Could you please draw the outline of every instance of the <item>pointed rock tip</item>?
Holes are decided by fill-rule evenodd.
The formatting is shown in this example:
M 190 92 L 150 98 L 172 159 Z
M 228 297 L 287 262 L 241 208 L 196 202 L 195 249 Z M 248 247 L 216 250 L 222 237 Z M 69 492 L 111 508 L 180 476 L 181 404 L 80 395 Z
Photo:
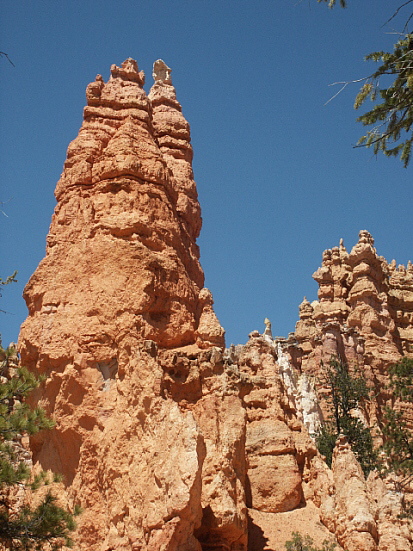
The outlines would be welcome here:
M 145 76 L 143 71 L 139 71 L 138 65 L 135 59 L 129 57 L 122 63 L 120 67 L 114 64 L 111 67 L 111 78 L 122 78 L 123 80 L 127 80 L 139 83 L 142 87 L 145 80 Z
M 172 81 L 171 76 L 172 69 L 166 65 L 162 59 L 159 59 L 154 62 L 153 67 L 153 71 L 152 75 L 155 83 L 160 83 L 172 85 Z
M 373 246 L 374 244 L 374 239 L 370 233 L 366 230 L 361 230 L 359 233 L 359 243 L 367 243 Z
M 309 312 L 312 312 L 313 310 L 312 304 L 308 301 L 306 297 L 305 296 L 302 302 L 299 306 L 299 310 L 300 316 L 303 316 Z
M 322 256 L 322 261 L 323 263 L 328 261 L 331 260 L 332 252 L 332 250 L 331 249 L 327 249 L 323 251 Z

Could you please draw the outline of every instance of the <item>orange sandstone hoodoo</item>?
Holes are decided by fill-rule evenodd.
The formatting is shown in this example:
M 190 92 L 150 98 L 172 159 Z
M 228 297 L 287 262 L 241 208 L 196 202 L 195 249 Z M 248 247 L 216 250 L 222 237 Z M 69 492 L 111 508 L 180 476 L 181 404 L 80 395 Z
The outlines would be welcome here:
M 324 253 L 322 267 L 313 275 L 320 286 L 319 301 L 302 303 L 296 330 L 288 339 L 273 339 L 269 319 L 263 335 L 253 330 L 247 344 L 224 349 L 224 332 L 213 311 L 212 294 L 205 288 L 196 240 L 202 223 L 191 163 L 190 132 L 171 82 L 171 70 L 161 59 L 154 63 L 154 85 L 147 96 L 143 89 L 144 75 L 130 58 L 119 67 L 113 65 L 108 83 L 100 75 L 87 87 L 84 120 L 78 136 L 69 146 L 63 174 L 56 187 L 57 204 L 47 241 L 47 253 L 24 290 L 30 314 L 20 330 L 19 347 L 22 363 L 46 377 L 35 398 L 56 420 L 56 428 L 31 439 L 34 465 L 64 474 L 58 490 L 60 499 L 70 507 L 79 504 L 83 509 L 74 538 L 77 551 L 281 551 L 294 530 L 312 536 L 319 547 L 324 539 L 335 540 L 348 551 L 412 551 L 411 521 L 399 518 L 401 496 L 374 474 L 367 482 L 346 440 L 338 439 L 331 471 L 317 451 L 310 434 L 318 428 L 325 412 L 317 396 L 320 363 L 337 354 L 365 371 L 378 396 L 368 411 L 360 412 L 366 422 L 374 423 L 387 396 L 383 390 L 389 363 L 413 352 L 413 268 L 388 265 L 376 252 L 371 235 L 365 231 L 349 254 L 342 245 Z

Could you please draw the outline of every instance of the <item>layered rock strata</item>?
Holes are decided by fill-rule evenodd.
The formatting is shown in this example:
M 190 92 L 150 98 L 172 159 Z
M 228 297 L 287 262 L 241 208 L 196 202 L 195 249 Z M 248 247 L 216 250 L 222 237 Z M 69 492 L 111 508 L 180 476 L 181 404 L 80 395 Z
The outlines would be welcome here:
M 35 462 L 63 473 L 69 502 L 80 502 L 85 511 L 79 526 L 79 546 L 91 549 L 158 549 L 186 545 L 192 549 L 199 549 L 192 533 L 201 522 L 201 471 L 206 452 L 204 438 L 193 413 L 168 399 L 163 376 L 166 371 L 168 380 L 193 379 L 191 359 L 185 358 L 185 366 L 168 356 L 163 369 L 157 355 L 157 347 L 167 350 L 193 346 L 196 354 L 203 348 L 224 347 L 223 331 L 213 311 L 211 293 L 203 287 L 204 277 L 199 262 L 199 251 L 195 241 L 202 223 L 192 171 L 189 126 L 181 112 L 167 66 L 159 60 L 155 65 L 155 83 L 148 97 L 143 89 L 144 76 L 133 59 L 126 60 L 120 68 L 113 64 L 109 81 L 105 83 L 100 75 L 87 87 L 84 120 L 77 138 L 69 145 L 64 171 L 56 187 L 57 204 L 47 240 L 47 254 L 24 290 L 30 315 L 22 327 L 19 344 L 22 363 L 47 376 L 41 394 L 41 404 L 56 417 L 57 426 L 52 435 L 32 441 Z
M 319 545 L 326 538 L 351 551 L 411 551 L 409 523 L 393 518 L 401 503 L 394 491 L 376 476 L 366 481 L 346 441 L 339 440 L 330 471 L 310 438 L 323 416 L 317 379 L 321 361 L 337 355 L 366 369 L 377 387 L 385 380 L 388 363 L 411 351 L 413 340 L 413 269 L 390 266 L 376 253 L 370 233 L 362 232 L 358 243 L 349 254 L 343 246 L 324 253 L 322 266 L 314 276 L 321 286 L 317 303 L 303 301 L 296 332 L 287 339 L 273 339 L 269 319 L 263 335 L 253 330 L 246 345 L 224 349 L 224 333 L 214 313 L 212 295 L 205 287 L 196 240 L 202 224 L 193 173 L 189 126 L 183 115 L 171 79 L 171 69 L 159 59 L 154 66 L 154 85 L 147 96 L 143 89 L 144 76 L 132 58 L 118 67 L 113 65 L 108 83 L 100 75 L 86 88 L 87 104 L 78 137 L 70 144 L 64 170 L 56 189 L 57 204 L 48 237 L 46 255 L 24 290 L 30 315 L 21 329 L 19 344 L 22 363 L 46 377 L 35 398 L 56 418 L 56 429 L 31 439 L 34 465 L 64 474 L 60 497 L 69 507 L 79 504 L 83 509 L 75 539 L 79 551 L 278 551 L 294 530 L 310 534 Z M 379 414 L 380 403 L 369 413 L 370 419 Z
M 190 166 L 191 150 L 188 124 L 182 114 L 169 78 L 164 81 L 158 76 L 150 96 L 154 97 L 154 107 L 142 87 L 144 78 L 135 61 L 128 59 L 120 67 L 112 66 L 110 79 L 106 84 L 100 75 L 86 89 L 88 104 L 84 111 L 84 121 L 78 136 L 69 146 L 64 171 L 56 187 L 57 204 L 47 240 L 47 254 L 24 290 L 31 318 L 23 327 L 21 342 L 30 341 L 31 345 L 22 347 L 25 362 L 44 355 L 51 361 L 83 354 L 84 360 L 111 363 L 125 334 L 141 339 L 153 339 L 161 346 L 174 347 L 192 344 L 198 339 L 200 346 L 223 345 L 223 331 L 213 313 L 211 296 L 203 287 L 204 277 L 199 262 L 199 251 L 195 241 L 201 226 L 200 209 Z M 34 349 L 41 338 L 42 352 Z M 53 283 L 45 289 L 45 281 Z M 61 339 L 65 330 L 68 338 Z
M 305 298 L 299 309 L 300 319 L 296 326 L 296 331 L 280 343 L 295 369 L 312 377 L 322 384 L 322 372 L 319 365 L 333 357 L 341 358 L 352 368 L 356 368 L 364 373 L 377 399 L 373 401 L 365 413 L 367 422 L 373 427 L 379 420 L 384 403 L 392 403 L 392 398 L 387 389 L 388 378 L 387 373 L 388 367 L 404 355 L 413 356 L 413 268 L 411 262 L 397 267 L 395 260 L 390 263 L 377 254 L 372 236 L 365 229 L 359 233 L 358 243 L 348 253 L 341 240 L 339 247 L 324 251 L 321 267 L 312 275 L 319 285 L 318 300 L 310 304 Z
M 359 235 L 359 241 L 348 254 L 341 240 L 340 246 L 323 252 L 322 266 L 312 275 L 319 285 L 318 300 L 310 304 L 305 298 L 300 307 L 300 318 L 295 331 L 290 337 L 290 342 L 296 350 L 292 351 L 291 356 L 296 367 L 307 372 L 315 372 L 321 360 L 335 355 L 344 359 L 350 364 L 378 366 L 396 361 L 401 355 L 413 354 L 413 268 L 410 260 L 406 267 L 393 261 L 389 264 L 384 258 L 378 255 L 374 246 L 374 238 L 364 229 Z

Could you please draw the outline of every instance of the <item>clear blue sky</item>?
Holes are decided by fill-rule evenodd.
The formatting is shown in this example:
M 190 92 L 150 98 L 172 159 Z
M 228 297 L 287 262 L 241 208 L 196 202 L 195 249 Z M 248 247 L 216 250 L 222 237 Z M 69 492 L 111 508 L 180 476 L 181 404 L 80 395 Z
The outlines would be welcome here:
M 362 56 L 376 49 L 389 49 L 395 38 L 390 32 L 401 30 L 402 20 L 382 27 L 401 0 L 349 0 L 349 8 L 330 10 L 312 0 L 97 0 L 1 0 L 0 50 L 7 52 L 16 67 L 1 59 L 0 199 L 7 217 L 0 213 L 1 278 L 18 269 L 18 283 L 5 289 L 0 307 L 9 313 L 0 316 L 3 345 L 16 339 L 27 310 L 21 295 L 24 286 L 45 253 L 45 240 L 55 203 L 53 192 L 59 178 L 69 142 L 76 137 L 82 118 L 86 86 L 100 72 L 107 81 L 111 63 L 119 64 L 128 57 L 134 57 L 147 76 L 147 90 L 151 84 L 152 62 L 161 57 L 173 69 L 172 78 L 185 115 L 190 123 L 195 154 L 194 167 L 204 222 L 199 242 L 206 283 L 214 295 L 216 312 L 227 333 L 227 344 L 245 342 L 251 329 L 263 329 L 263 318 L 270 317 L 275 335 L 286 335 L 293 330 L 303 296 L 315 300 L 317 287 L 311 276 L 320 264 L 322 251 L 337 245 L 341 236 L 349 249 L 356 243 L 360 228 L 372 232 L 379 254 L 404 264 L 412 257 L 412 168 L 404 169 L 398 160 L 376 157 L 368 150 L 351 148 L 363 131 L 352 108 L 357 86 L 350 87 L 325 107 L 325 103 L 336 91 L 329 83 L 366 76 L 375 65 L 364 62 Z

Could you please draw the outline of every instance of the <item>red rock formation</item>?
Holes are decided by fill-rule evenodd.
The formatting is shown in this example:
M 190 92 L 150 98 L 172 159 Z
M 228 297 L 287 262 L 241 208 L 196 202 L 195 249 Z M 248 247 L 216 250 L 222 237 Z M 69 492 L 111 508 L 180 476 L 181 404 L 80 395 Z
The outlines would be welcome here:
M 202 223 L 192 174 L 189 127 L 182 114 L 166 66 L 159 61 L 155 65 L 156 81 L 148 99 L 142 87 L 144 76 L 133 59 L 126 60 L 121 67 L 113 66 L 107 84 L 99 74 L 86 91 L 88 103 L 78 137 L 70 144 L 64 170 L 56 189 L 57 204 L 47 241 L 47 254 L 24 290 L 30 315 L 22 327 L 19 344 L 23 364 L 48 376 L 41 393 L 41 404 L 56 417 L 57 426 L 50 437 L 33 440 L 34 461 L 63 473 L 69 502 L 80 502 L 85 511 L 80 522 L 78 544 L 86 549 L 200 549 L 193 532 L 201 523 L 201 479 L 206 443 L 193 413 L 168 397 L 168 385 L 192 379 L 189 355 L 180 360 L 158 361 L 157 346 L 166 349 L 193 346 L 195 355 L 202 348 L 224 345 L 223 332 L 213 311 L 211 293 L 202 287 L 204 280 L 195 239 Z
M 47 255 L 24 291 L 30 314 L 30 321 L 26 323 L 21 338 L 31 340 L 31 351 L 23 346 L 24 359 L 32 361 L 40 354 L 32 348 L 39 335 L 28 336 L 31 331 L 47 331 L 50 348 L 57 345 L 58 351 L 46 350 L 46 341 L 42 339 L 42 356 L 63 358 L 62 345 L 67 359 L 85 353 L 96 361 L 111 362 L 125 333 L 154 340 L 161 346 L 183 346 L 198 341 L 209 343 L 204 320 L 202 337 L 196 334 L 201 316 L 213 318 L 209 324 L 214 344 L 223 346 L 223 332 L 211 310 L 211 300 L 202 288 L 204 278 L 199 262 L 199 251 L 195 241 L 201 225 L 200 211 L 190 168 L 189 128 L 175 99 L 174 110 L 164 112 L 164 119 L 159 119 L 159 109 L 174 96 L 174 87 L 158 79 L 151 94 L 157 98 L 154 109 L 142 88 L 143 77 L 134 61 L 129 59 L 119 68 L 113 65 L 111 79 L 105 84 L 100 76 L 87 89 L 88 104 L 84 112 L 84 122 L 77 138 L 70 144 L 65 169 L 56 189 L 57 205 L 48 237 Z M 173 151 L 183 151 L 184 159 L 176 159 L 170 148 L 165 151 L 165 135 L 168 119 L 178 134 L 185 127 L 185 137 Z M 71 336 L 62 342 L 61 330 Z M 53 285 L 45 290 L 48 280 Z
M 403 515 L 402 500 L 402 494 L 397 489 L 391 476 L 384 480 L 375 473 L 372 473 L 368 478 L 366 487 L 368 496 L 370 501 L 370 508 L 376 521 L 379 551 L 410 551 L 412 548 L 412 521 L 407 518 Z
M 370 507 L 364 476 L 360 466 L 345 439 L 341 437 L 334 451 L 332 468 L 335 488 L 335 533 L 339 541 L 347 551 L 376 551 L 377 531 L 375 520 Z
M 300 307 L 300 320 L 297 324 L 296 331 L 286 344 L 293 365 L 303 372 L 319 378 L 321 361 L 328 362 L 332 356 L 340 357 L 351 366 L 360 369 L 365 375 L 378 398 L 371 405 L 367 414 L 372 425 L 377 421 L 383 404 L 390 399 L 386 386 L 388 381 L 387 374 L 388 367 L 403 355 L 411 353 L 413 334 L 413 269 L 410 261 L 407 268 L 400 266 L 397 270 L 395 262 L 388 264 L 375 250 L 373 237 L 365 229 L 359 233 L 359 241 L 348 254 L 341 241 L 340 246 L 324 252 L 322 266 L 312 275 L 319 284 L 318 300 L 310 304 L 306 300 Z
M 351 365 L 368 366 L 381 370 L 381 366 L 396 361 L 404 353 L 409 353 L 413 336 L 413 268 L 410 261 L 407 268 L 401 266 L 396 270 L 396 263 L 388 264 L 383 257 L 377 255 L 373 238 L 367 231 L 362 230 L 358 242 L 348 254 L 341 241 L 340 246 L 324 252 L 322 266 L 312 275 L 319 284 L 318 300 L 311 305 L 306 300 L 300 307 L 300 320 L 297 324 L 296 332 L 291 340 L 296 339 L 300 349 L 297 361 L 297 352 L 293 351 L 291 355 L 296 366 L 307 372 L 316 373 L 321 359 L 327 360 L 333 355 L 340 356 Z
M 343 245 L 324 253 L 322 266 L 314 275 L 320 286 L 318 302 L 303 301 L 295 335 L 273 341 L 269 319 L 263 336 L 254 330 L 247 344 L 223 351 L 225 335 L 214 313 L 211 293 L 205 287 L 196 240 L 202 223 L 191 163 L 190 133 L 171 81 L 171 70 L 160 60 L 154 63 L 154 84 L 148 96 L 143 89 L 144 75 L 131 58 L 118 67 L 113 65 L 108 83 L 100 75 L 86 88 L 87 104 L 78 137 L 69 146 L 64 171 L 56 189 L 57 204 L 48 237 L 46 255 L 24 290 L 30 316 L 23 325 L 19 341 L 22 363 L 47 376 L 36 398 L 57 419 L 54 431 L 31 439 L 34 463 L 64 474 L 62 497 L 69 506 L 80 504 L 83 509 L 75 539 L 78 550 L 87 551 L 279 551 L 293 529 L 311 534 L 317 542 L 336 536 L 348 551 L 405 551 L 411 547 L 406 524 L 390 522 L 395 510 L 393 493 L 376 478 L 367 484 L 347 444 L 339 442 L 331 472 L 308 435 L 316 430 L 321 416 L 315 385 L 321 362 L 336 354 L 363 368 L 379 391 L 389 363 L 413 347 L 413 266 L 397 269 L 377 256 L 371 235 L 361 231 L 359 243 L 348 254 Z M 371 420 L 379 415 L 380 403 L 370 413 Z M 392 547 L 390 534 L 394 534 L 400 545 Z

